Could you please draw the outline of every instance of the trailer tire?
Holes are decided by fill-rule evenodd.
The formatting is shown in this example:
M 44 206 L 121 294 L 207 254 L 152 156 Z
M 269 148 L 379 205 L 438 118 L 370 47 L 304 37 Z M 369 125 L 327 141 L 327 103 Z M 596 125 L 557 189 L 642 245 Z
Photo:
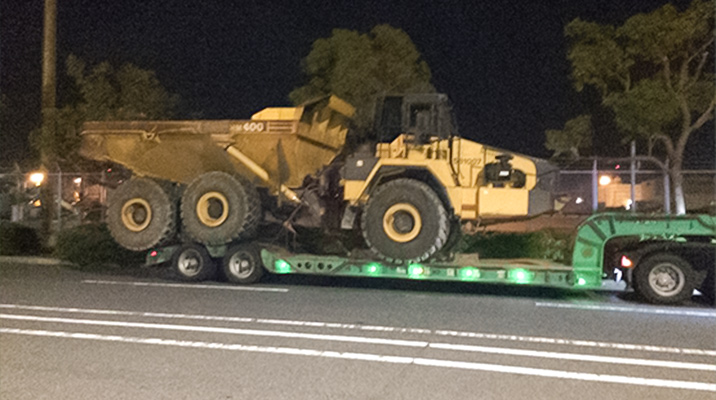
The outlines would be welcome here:
M 248 243 L 244 243 L 232 247 L 227 251 L 223 259 L 222 266 L 223 273 L 227 280 L 234 283 L 243 284 L 252 284 L 258 282 L 263 276 L 265 271 L 262 263 L 259 250 L 255 245 Z
M 176 210 L 175 201 L 161 186 L 158 182 L 147 178 L 133 178 L 121 184 L 108 198 L 107 225 L 112 236 L 117 243 L 130 250 L 137 251 L 147 250 L 173 237 L 176 232 Z
M 425 183 L 412 179 L 401 178 L 389 182 L 378 187 L 371 195 L 363 211 L 361 220 L 363 237 L 370 249 L 380 257 L 394 263 L 419 262 L 430 258 L 443 248 L 450 234 L 450 222 L 444 205 L 436 193 Z
M 662 304 L 678 304 L 690 298 L 695 287 L 693 270 L 690 264 L 679 256 L 669 253 L 657 253 L 648 256 L 638 263 L 634 271 L 635 289 L 640 296 L 651 303 Z
M 216 272 L 216 265 L 204 247 L 196 244 L 189 243 L 183 245 L 172 255 L 171 265 L 175 275 L 180 280 L 190 282 L 198 282 L 213 278 Z
M 194 240 L 205 245 L 219 245 L 240 239 L 247 239 L 255 236 L 261 217 L 261 208 L 259 196 L 253 185 L 236 176 L 220 171 L 215 171 L 201 174 L 187 186 L 182 197 L 181 206 L 181 215 L 184 231 Z

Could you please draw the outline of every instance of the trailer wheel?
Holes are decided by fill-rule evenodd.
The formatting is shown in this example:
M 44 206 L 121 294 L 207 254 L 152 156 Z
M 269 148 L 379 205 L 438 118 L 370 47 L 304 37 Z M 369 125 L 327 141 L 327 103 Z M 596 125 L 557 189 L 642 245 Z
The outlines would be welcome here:
M 255 188 L 249 183 L 227 173 L 218 171 L 202 174 L 187 186 L 182 197 L 181 206 L 181 216 L 184 229 L 190 237 L 198 242 L 209 245 L 215 245 L 224 244 L 234 240 L 251 238 L 255 235 L 261 216 L 260 200 Z
M 668 253 L 657 253 L 647 257 L 636 266 L 634 273 L 635 289 L 639 295 L 649 302 L 660 304 L 678 304 L 690 298 L 695 287 L 694 282 L 694 276 L 691 265 L 681 257 Z
M 363 211 L 362 218 L 362 231 L 365 241 L 373 252 L 390 262 L 397 263 L 426 260 L 442 249 L 446 242 L 450 232 L 450 223 L 445 207 L 435 192 L 425 183 L 411 179 L 396 179 L 378 187 L 372 194 Z
M 228 250 L 223 259 L 223 272 L 228 281 L 241 284 L 251 284 L 259 281 L 264 274 L 264 269 L 258 248 L 252 244 L 244 243 L 232 247 Z
M 133 178 L 123 183 L 109 196 L 107 214 L 107 225 L 112 236 L 118 244 L 130 250 L 141 251 L 151 248 L 172 237 L 176 231 L 176 208 L 173 200 L 169 195 L 156 181 L 146 178 Z
M 216 272 L 216 266 L 206 250 L 202 246 L 195 244 L 183 244 L 173 255 L 171 264 L 177 278 L 183 281 L 192 282 L 197 282 L 206 280 L 212 278 Z

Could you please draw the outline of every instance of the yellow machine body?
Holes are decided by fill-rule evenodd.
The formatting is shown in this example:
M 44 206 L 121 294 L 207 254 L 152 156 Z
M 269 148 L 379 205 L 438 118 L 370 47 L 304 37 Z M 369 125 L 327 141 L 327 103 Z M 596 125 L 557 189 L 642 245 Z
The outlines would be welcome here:
M 364 172 L 365 179 L 343 179 L 344 199 L 354 206 L 364 204 L 369 198 L 371 189 L 383 175 L 399 174 L 409 170 L 421 169 L 429 173 L 438 184 L 437 191 L 444 190 L 455 216 L 465 220 L 475 219 L 481 217 L 519 216 L 528 214 L 529 192 L 536 184 L 536 164 L 528 158 L 460 138 L 439 140 L 433 137 L 427 144 L 416 144 L 412 135 L 400 135 L 392 143 L 381 143 L 376 146 L 375 158 L 378 160 L 374 164 L 360 159 L 350 159 L 350 168 L 371 168 Z M 514 169 L 522 171 L 525 175 L 525 183 L 520 187 L 513 187 L 508 184 L 489 183 L 484 174 L 485 165 L 498 161 L 497 157 L 506 153 L 512 156 L 510 163 Z
M 135 174 L 187 184 L 203 173 L 213 171 L 237 173 L 259 186 L 268 187 L 275 195 L 292 187 L 299 187 L 306 176 L 314 174 L 327 165 L 339 154 L 344 144 L 350 119 L 354 112 L 354 107 L 334 96 L 297 107 L 267 108 L 255 114 L 248 120 L 178 121 L 106 121 L 88 122 L 83 125 L 81 154 L 91 159 L 116 162 L 130 168 Z

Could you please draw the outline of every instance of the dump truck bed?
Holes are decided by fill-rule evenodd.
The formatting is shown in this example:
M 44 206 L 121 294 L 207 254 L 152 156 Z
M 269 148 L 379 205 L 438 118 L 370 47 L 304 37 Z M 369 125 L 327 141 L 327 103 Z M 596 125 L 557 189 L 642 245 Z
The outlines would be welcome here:
M 204 172 L 221 171 L 240 174 L 257 185 L 277 188 L 281 185 L 296 187 L 300 185 L 305 177 L 315 173 L 333 160 L 343 147 L 353 107 L 335 97 L 329 97 L 297 107 L 267 108 L 244 120 L 132 121 L 102 121 L 88 122 L 83 125 L 81 154 L 91 159 L 116 162 L 130 168 L 135 174 L 184 183 L 188 183 Z M 237 150 L 267 173 L 267 179 L 263 179 L 253 170 L 226 152 L 229 147 Z

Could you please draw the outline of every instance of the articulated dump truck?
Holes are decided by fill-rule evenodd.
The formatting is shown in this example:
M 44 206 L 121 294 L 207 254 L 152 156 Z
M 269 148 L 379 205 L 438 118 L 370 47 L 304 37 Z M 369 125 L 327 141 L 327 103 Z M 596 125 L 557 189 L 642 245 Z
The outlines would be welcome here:
M 110 231 L 117 242 L 130 250 L 146 250 L 165 243 L 193 242 L 206 246 L 223 246 L 253 239 L 264 221 L 287 219 L 292 225 L 361 231 L 366 247 L 383 260 L 396 264 L 425 261 L 447 250 L 453 238 L 460 234 L 460 222 L 525 216 L 530 212 L 528 192 L 536 186 L 536 164 L 529 158 L 456 137 L 446 96 L 438 94 L 389 96 L 378 102 L 374 129 L 378 143 L 371 147 L 361 146 L 349 153 L 345 147 L 354 108 L 334 95 L 297 107 L 267 108 L 244 120 L 178 121 L 127 121 L 87 122 L 83 128 L 81 153 L 88 158 L 118 163 L 133 171 L 133 177 L 110 194 L 107 219 Z

